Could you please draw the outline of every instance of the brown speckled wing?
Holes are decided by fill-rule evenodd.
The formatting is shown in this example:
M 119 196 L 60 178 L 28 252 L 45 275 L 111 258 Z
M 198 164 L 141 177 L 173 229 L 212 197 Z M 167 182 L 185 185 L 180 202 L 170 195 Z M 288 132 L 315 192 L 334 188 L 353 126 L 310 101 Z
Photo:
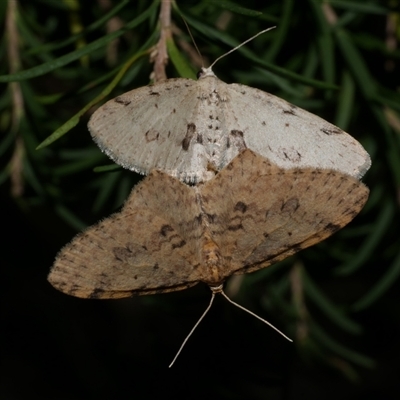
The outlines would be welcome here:
M 211 236 L 219 248 L 225 261 L 222 267 L 224 276 L 249 272 L 266 267 L 291 255 L 300 250 L 322 241 L 347 224 L 359 213 L 367 200 L 369 192 L 368 188 L 356 179 L 337 171 L 311 168 L 291 169 L 287 170 L 279 168 L 264 158 L 246 149 L 213 180 L 206 183 L 201 191 L 204 211 L 209 216 L 208 221 Z
M 88 298 L 118 298 L 138 294 L 147 294 L 185 289 L 201 281 L 215 286 L 233 274 L 249 272 L 266 267 L 326 238 L 350 222 L 360 212 L 368 197 L 368 188 L 356 179 L 337 171 L 311 168 L 282 169 L 250 150 L 245 150 L 237 157 L 212 180 L 193 188 L 162 172 L 154 171 L 133 190 L 122 211 L 89 228 L 61 250 L 56 259 L 48 279 L 57 289 L 74 296 Z
M 120 213 L 116 213 L 78 235 L 59 252 L 48 278 L 51 284 L 62 292 L 82 298 L 121 298 L 136 294 L 148 294 L 185 289 L 197 283 L 196 270 L 198 266 L 201 229 L 198 216 L 200 211 L 194 192 L 191 188 L 164 173 L 154 171 L 148 177 L 135 187 Z

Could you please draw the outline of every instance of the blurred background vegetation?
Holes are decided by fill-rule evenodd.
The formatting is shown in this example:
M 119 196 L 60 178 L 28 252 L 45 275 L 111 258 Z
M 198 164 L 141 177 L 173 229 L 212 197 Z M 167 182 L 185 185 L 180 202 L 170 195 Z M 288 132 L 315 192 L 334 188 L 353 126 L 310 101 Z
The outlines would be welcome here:
M 1 240 L 1 399 L 119 399 L 165 397 L 200 399 L 215 397 L 230 399 L 352 399 L 399 398 L 398 372 L 400 323 L 399 308 L 400 239 L 399 235 L 400 133 L 400 24 L 400 0 L 286 0 L 258 2 L 251 0 L 176 0 L 160 24 L 160 1 L 140 0 L 3 0 L 0 4 L 2 27 L 0 75 L 0 175 L 1 205 L 4 212 Z M 273 93 L 338 125 L 360 141 L 372 157 L 372 167 L 363 180 L 372 191 L 365 209 L 351 224 L 326 241 L 265 270 L 228 281 L 226 291 L 235 300 L 272 322 L 295 340 L 292 345 L 263 324 L 220 298 L 192 337 L 174 367 L 166 369 L 189 330 L 208 304 L 210 293 L 205 284 L 176 293 L 114 301 L 81 300 L 59 293 L 47 283 L 46 276 L 58 250 L 83 228 L 119 209 L 140 175 L 107 165 L 112 164 L 91 140 L 86 124 L 93 110 L 105 100 L 162 77 L 165 58 L 155 57 L 155 45 L 161 55 L 165 43 L 169 55 L 166 77 L 193 77 L 202 65 L 181 17 L 186 19 L 206 65 L 236 45 L 269 26 L 278 26 L 215 64 L 214 73 L 227 83 L 238 82 Z

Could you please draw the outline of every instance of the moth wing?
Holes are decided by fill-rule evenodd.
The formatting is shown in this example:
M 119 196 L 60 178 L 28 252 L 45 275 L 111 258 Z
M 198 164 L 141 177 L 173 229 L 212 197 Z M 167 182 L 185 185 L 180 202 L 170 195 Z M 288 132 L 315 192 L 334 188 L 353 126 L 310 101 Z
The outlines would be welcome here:
M 176 179 L 158 171 L 154 171 L 133 189 L 121 212 L 114 214 L 78 235 L 58 253 L 48 279 L 53 286 L 65 293 L 84 298 L 118 298 L 130 296 L 134 294 L 147 294 L 185 289 L 196 284 L 198 280 L 196 270 L 199 257 L 198 238 L 201 233 L 198 216 L 200 211 L 193 190 Z
M 266 92 L 240 84 L 226 84 L 220 81 L 225 93 L 226 101 L 224 110 L 225 128 L 231 142 L 235 143 L 239 138 L 244 146 L 267 158 L 280 167 L 284 169 L 310 167 L 337 170 L 360 179 L 370 167 L 371 163 L 370 157 L 360 143 L 344 131 L 315 115 Z M 233 158 L 229 153 L 235 146 L 230 146 L 227 150 L 227 164 Z
M 232 274 L 249 272 L 265 267 L 286 257 L 300 250 L 322 241 L 347 224 L 358 214 L 367 200 L 369 191 L 367 187 L 356 179 L 337 171 L 320 169 L 300 168 L 286 170 L 279 167 L 251 151 L 246 149 L 235 160 L 219 173 L 215 179 L 206 183 L 202 191 L 205 212 L 209 215 L 209 228 L 213 239 L 218 246 L 225 260 L 226 278 Z
M 192 182 L 202 181 L 207 175 L 208 157 L 203 146 L 190 145 L 190 148 L 184 144 L 185 137 L 190 138 L 194 132 L 194 123 L 203 116 L 198 114 L 199 92 L 204 85 L 189 79 L 177 78 L 139 88 L 123 94 L 107 102 L 93 114 L 88 124 L 92 137 L 101 149 L 105 153 L 118 164 L 126 168 L 146 175 L 153 169 L 159 169 L 183 181 Z

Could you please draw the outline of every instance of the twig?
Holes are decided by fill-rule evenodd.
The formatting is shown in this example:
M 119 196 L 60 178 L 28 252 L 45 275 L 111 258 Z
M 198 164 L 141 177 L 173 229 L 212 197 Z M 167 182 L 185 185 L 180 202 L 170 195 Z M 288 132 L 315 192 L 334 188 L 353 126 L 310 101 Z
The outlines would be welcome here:
M 160 17 L 160 37 L 156 47 L 154 58 L 153 57 L 154 63 L 153 78 L 155 82 L 160 81 L 167 79 L 165 68 L 168 62 L 167 44 L 167 40 L 171 38 L 171 0 L 164 0 L 161 2 Z

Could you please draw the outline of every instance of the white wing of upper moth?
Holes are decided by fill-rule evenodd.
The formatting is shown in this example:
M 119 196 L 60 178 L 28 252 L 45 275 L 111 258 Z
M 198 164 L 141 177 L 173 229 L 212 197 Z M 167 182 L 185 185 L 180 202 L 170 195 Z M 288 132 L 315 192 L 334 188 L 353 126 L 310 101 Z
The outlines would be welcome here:
M 371 166 L 370 157 L 360 143 L 340 129 L 317 116 L 263 91 L 239 84 L 227 84 L 217 78 L 211 68 L 222 56 L 208 68 L 203 68 L 197 81 L 182 78 L 172 79 L 130 91 L 106 103 L 93 114 L 88 125 L 94 139 L 101 149 L 119 165 L 146 175 L 155 167 L 185 182 L 196 183 L 209 180 L 243 150 L 247 148 L 269 159 L 280 167 L 286 169 L 297 167 L 330 168 L 360 179 Z M 230 51 L 227 54 L 253 39 L 256 35 Z

